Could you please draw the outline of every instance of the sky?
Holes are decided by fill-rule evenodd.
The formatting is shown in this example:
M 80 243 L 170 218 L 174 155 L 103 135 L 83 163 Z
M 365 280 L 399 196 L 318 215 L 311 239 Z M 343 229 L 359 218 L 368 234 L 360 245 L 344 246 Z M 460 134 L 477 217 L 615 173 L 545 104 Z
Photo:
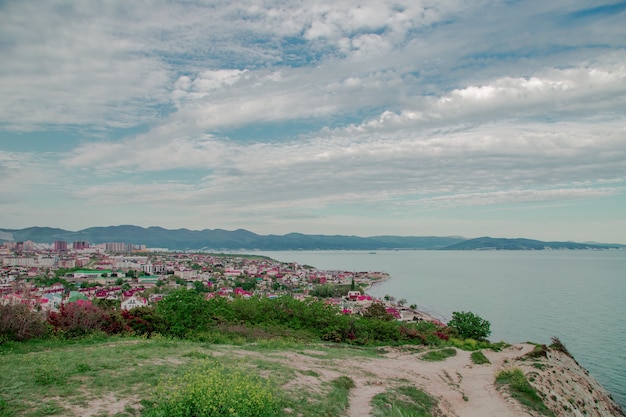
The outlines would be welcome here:
M 303 233 L 332 235 L 483 236 L 626 243 L 626 1 L 556 0 L 373 0 L 353 1 L 241 0 L 237 1 L 93 0 L 0 1 L 0 228 L 58 227 L 74 231 L 89 227 L 129 224 L 170 228 L 246 230 L 261 234 Z

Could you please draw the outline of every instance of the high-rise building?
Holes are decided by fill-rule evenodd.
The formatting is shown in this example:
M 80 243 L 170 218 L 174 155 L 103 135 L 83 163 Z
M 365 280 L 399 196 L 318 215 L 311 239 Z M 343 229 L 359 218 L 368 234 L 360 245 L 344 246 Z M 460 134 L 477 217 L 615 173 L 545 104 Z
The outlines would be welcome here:
M 80 250 L 87 249 L 90 247 L 88 242 L 82 241 L 76 241 L 74 242 L 73 243 L 73 249 L 76 250 Z
M 132 252 L 133 246 L 127 243 L 119 242 L 108 242 L 110 243 L 106 243 L 106 249 L 104 249 L 108 252 L 127 253 Z
M 55 252 L 66 252 L 68 248 L 67 242 L 63 241 L 55 241 L 53 247 Z

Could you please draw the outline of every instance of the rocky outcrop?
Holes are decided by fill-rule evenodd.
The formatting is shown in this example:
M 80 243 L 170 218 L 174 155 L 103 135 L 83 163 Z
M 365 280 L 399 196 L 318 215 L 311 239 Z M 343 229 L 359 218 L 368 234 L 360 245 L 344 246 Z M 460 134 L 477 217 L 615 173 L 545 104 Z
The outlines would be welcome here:
M 603 387 L 565 350 L 553 349 L 542 345 L 530 353 L 516 360 L 513 365 L 524 371 L 529 382 L 534 386 L 546 405 L 559 417 L 591 417 L 624 416 L 625 414 Z

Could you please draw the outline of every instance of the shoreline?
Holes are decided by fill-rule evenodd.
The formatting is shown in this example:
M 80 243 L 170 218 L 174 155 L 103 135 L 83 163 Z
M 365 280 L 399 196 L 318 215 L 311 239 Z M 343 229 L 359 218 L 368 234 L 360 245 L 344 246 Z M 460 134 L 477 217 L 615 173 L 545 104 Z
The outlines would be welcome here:
M 418 321 L 422 320 L 424 321 L 445 324 L 444 321 L 437 317 L 433 314 L 419 309 L 412 309 L 408 307 L 401 306 L 394 301 L 388 301 L 372 296 L 385 304 L 398 310 L 402 317 L 402 321 Z M 385 278 L 372 281 L 363 289 L 364 293 L 368 295 L 368 291 L 378 284 L 381 284 L 390 279 L 391 279 L 391 275 L 385 272 Z

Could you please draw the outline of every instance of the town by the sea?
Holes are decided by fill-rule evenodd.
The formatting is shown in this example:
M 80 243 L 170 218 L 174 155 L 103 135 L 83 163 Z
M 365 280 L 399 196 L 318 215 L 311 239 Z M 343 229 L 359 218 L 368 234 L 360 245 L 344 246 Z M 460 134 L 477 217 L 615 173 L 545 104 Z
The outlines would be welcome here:
M 296 262 L 322 269 L 333 269 L 349 271 L 379 271 L 389 273 L 390 279 L 374 286 L 367 292 L 377 297 L 388 295 L 401 299 L 445 321 L 450 319 L 453 311 L 471 311 L 490 321 L 493 341 L 550 343 L 552 336 L 558 337 L 577 360 L 584 367 L 609 391 L 622 409 L 626 409 L 626 250 L 589 251 L 559 251 L 264 251 L 259 253 L 283 262 Z

